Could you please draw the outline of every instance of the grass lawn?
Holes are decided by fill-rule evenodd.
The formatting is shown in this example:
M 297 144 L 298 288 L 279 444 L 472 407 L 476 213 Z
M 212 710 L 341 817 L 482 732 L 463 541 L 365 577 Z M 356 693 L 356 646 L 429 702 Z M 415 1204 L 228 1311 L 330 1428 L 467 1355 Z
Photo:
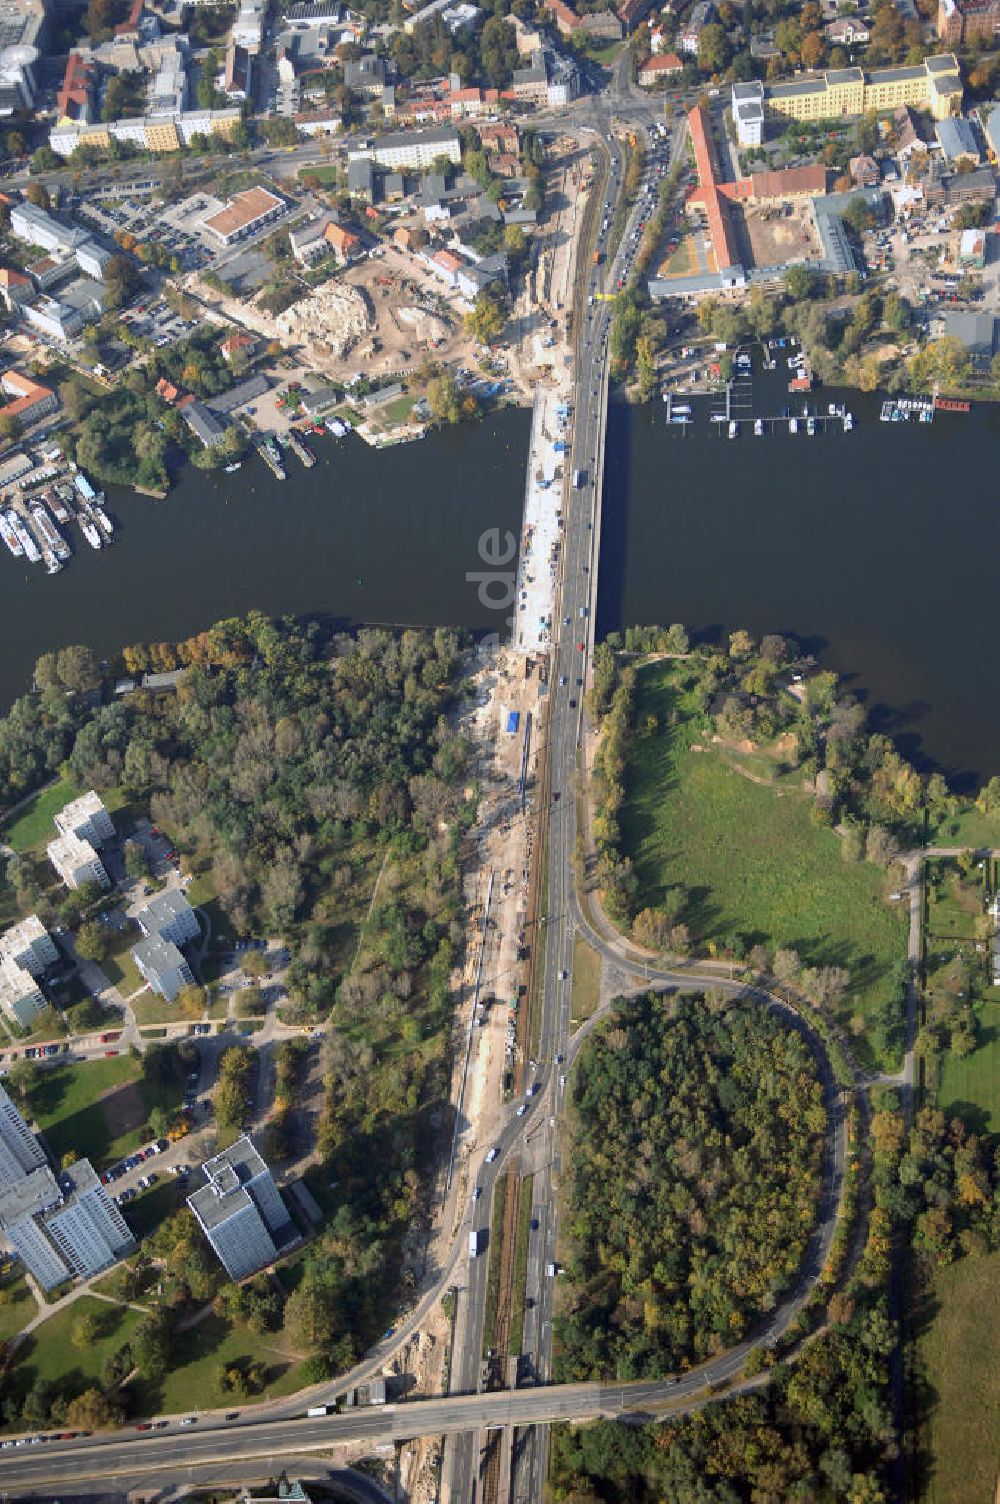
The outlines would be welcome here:
M 738 932 L 748 946 L 758 942 L 795 948 L 805 965 L 840 965 L 850 968 L 853 986 L 839 1013 L 846 1022 L 856 1011 L 866 1016 L 888 1001 L 900 1001 L 892 970 L 906 955 L 906 914 L 884 901 L 885 874 L 867 863 L 844 863 L 837 834 L 812 822 L 810 798 L 801 792 L 777 792 L 739 775 L 711 748 L 692 750 L 693 722 L 683 720 L 684 706 L 674 681 L 677 670 L 670 663 L 654 663 L 639 675 L 634 724 L 641 727 L 654 714 L 659 730 L 635 737 L 626 779 L 626 798 L 622 815 L 623 851 L 633 858 L 639 889 L 635 908 L 658 905 L 669 888 L 680 884 L 687 894 L 680 918 L 704 945 Z
M 927 844 L 949 847 L 964 846 L 980 849 L 991 848 L 1000 848 L 1000 819 L 982 814 L 972 802 L 961 805 L 955 817 L 944 817 L 929 831 Z
M 974 1006 L 977 1029 L 977 1048 L 961 1060 L 946 1050 L 942 1053 L 937 1104 L 947 1117 L 962 1116 L 977 1131 L 1000 1132 L 1000 1000 L 993 1002 L 981 1001 Z
M 156 1384 L 143 1384 L 137 1387 L 136 1408 L 140 1413 L 172 1413 L 225 1405 L 242 1408 L 241 1402 L 221 1390 L 219 1379 L 222 1367 L 249 1360 L 262 1361 L 269 1367 L 269 1379 L 265 1392 L 253 1398 L 259 1401 L 293 1393 L 298 1386 L 297 1373 L 301 1359 L 292 1352 L 280 1331 L 259 1336 L 251 1333 L 242 1323 L 232 1323 L 213 1314 L 177 1336 L 171 1359 L 170 1372 Z
M 574 939 L 571 1011 L 573 1028 L 590 1017 L 599 1005 L 602 963 L 600 957 L 585 940 L 578 936 Z
M 316 179 L 321 186 L 336 187 L 338 180 L 338 168 L 334 165 L 325 165 L 317 164 L 300 170 L 298 174 L 299 179 L 310 178 Z
M 0 1278 L 0 1342 L 5 1342 L 21 1330 L 37 1313 L 37 1304 L 27 1285 L 23 1274 Z
M 83 1389 L 91 1381 L 100 1388 L 103 1368 L 108 1358 L 127 1341 L 142 1318 L 141 1314 L 126 1307 L 116 1307 L 88 1296 L 82 1296 L 35 1329 L 17 1350 L 16 1369 L 28 1369 L 35 1378 L 48 1381 L 71 1381 L 74 1388 Z M 99 1337 L 85 1347 L 76 1346 L 72 1339 L 74 1324 L 85 1314 L 93 1314 L 102 1324 Z
M 147 989 L 130 1003 L 137 1022 L 140 1027 L 174 1023 L 185 1016 L 181 1014 L 176 1003 L 170 1003 L 156 995 Z
M 925 1504 L 992 1504 L 1000 1462 L 1000 1415 L 996 1402 L 1000 1377 L 1000 1253 L 965 1259 L 937 1274 L 931 1297 L 937 1310 L 920 1340 L 920 1353 L 932 1397 L 927 1432 L 930 1472 L 923 1495 Z
M 406 421 L 409 417 L 413 406 L 414 398 L 405 394 L 389 404 L 376 415 L 376 421 L 387 427 L 392 427 Z
M 30 1093 L 31 1111 L 57 1159 L 69 1153 L 90 1158 L 98 1170 L 144 1143 L 143 1131 L 150 1109 L 159 1105 L 169 1112 L 179 1106 L 183 1093 L 183 1078 L 164 1087 L 143 1080 L 141 1063 L 125 1054 L 74 1065 L 60 1065 L 43 1073 Z
M 131 947 L 142 938 L 137 928 L 131 924 L 123 931 L 112 931 L 113 945 L 110 954 L 98 964 L 113 986 L 117 987 L 123 998 L 127 998 L 134 992 L 145 985 L 136 967 L 131 955 Z
M 61 778 L 37 794 L 26 804 L 5 832 L 5 840 L 16 852 L 23 852 L 54 839 L 56 834 L 53 824 L 54 816 L 83 791 L 74 782 Z

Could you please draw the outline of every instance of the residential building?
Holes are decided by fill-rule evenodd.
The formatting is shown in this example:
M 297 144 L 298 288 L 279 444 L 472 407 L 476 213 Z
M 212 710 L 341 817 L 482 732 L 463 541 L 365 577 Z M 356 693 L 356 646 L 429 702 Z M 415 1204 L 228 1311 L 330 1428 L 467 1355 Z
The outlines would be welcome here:
M 138 910 L 133 917 L 145 936 L 158 935 L 180 947 L 196 937 L 201 933 L 196 911 L 191 907 L 183 893 L 176 889 L 167 889 L 153 896 L 148 904 Z
M 518 154 L 520 146 L 517 126 L 513 123 L 495 122 L 488 122 L 479 127 L 479 133 L 483 149 L 488 152 Z
M 253 56 L 259 54 L 262 44 L 265 18 L 267 9 L 267 0 L 239 0 L 239 10 L 230 35 L 231 43 L 242 48 Z
M 372 99 L 381 98 L 385 85 L 390 82 L 394 72 L 392 65 L 385 59 L 375 54 L 367 54 L 354 61 L 349 61 L 344 64 L 344 83 L 353 92 L 366 95 Z
M 59 122 L 72 121 L 92 122 L 95 116 L 96 67 L 92 58 L 77 51 L 70 51 L 56 102 L 56 113 Z
M 918 65 L 878 69 L 866 71 L 858 67 L 833 70 L 785 83 L 766 85 L 764 89 L 765 113 L 802 120 L 819 120 L 857 116 L 911 105 L 930 112 L 937 121 L 961 113 L 963 87 L 958 63 L 953 54 L 940 54 L 927 58 Z
M 36 979 L 27 971 L 4 959 L 0 959 L 0 1011 L 22 1028 L 30 1029 L 34 1021 L 47 1008 L 47 1002 Z
M 206 404 L 192 397 L 188 397 L 176 405 L 188 427 L 202 443 L 205 448 L 212 448 L 220 444 L 225 437 L 228 426 L 218 419 Z
M 368 158 L 386 168 L 399 170 L 404 168 L 425 169 L 442 157 L 457 165 L 461 160 L 461 141 L 458 131 L 453 126 L 434 129 L 393 133 L 375 137 L 367 147 L 348 147 L 348 164 L 362 158 Z
M 117 833 L 111 817 L 98 794 L 92 790 L 68 803 L 53 819 L 58 832 L 63 835 L 73 835 L 82 840 L 87 840 L 97 849 L 106 842 L 114 839 Z
M 527 67 L 514 70 L 512 77 L 512 91 L 517 98 L 526 102 L 544 103 L 547 99 L 548 89 L 548 76 L 544 51 L 540 48 L 530 56 Z
M 566 0 L 546 0 L 547 6 L 555 21 L 558 30 L 565 36 L 580 36 L 605 41 L 616 41 L 622 39 L 623 27 L 621 19 L 611 10 L 607 10 L 580 15 Z
M 832 21 L 824 27 L 824 33 L 830 45 L 848 47 L 867 44 L 870 39 L 870 29 L 860 16 L 842 16 Z
M 675 53 L 662 53 L 650 57 L 639 70 L 638 81 L 641 86 L 647 88 L 668 82 L 683 71 L 684 64 Z
M 15 312 L 35 295 L 32 280 L 22 273 L 10 268 L 0 268 L 0 296 L 8 312 Z
M 984 42 L 989 44 L 1000 29 L 1000 0 L 938 0 L 936 27 L 939 40 L 950 46 Z
M 970 121 L 961 117 L 939 120 L 935 127 L 935 135 L 944 159 L 951 165 L 957 165 L 964 162 L 974 166 L 979 164 L 982 155 L 976 133 Z
M 619 0 L 616 9 L 623 28 L 626 33 L 631 33 L 635 28 L 647 15 L 652 7 L 653 0 Z
M 732 88 L 731 111 L 737 134 L 738 144 L 743 147 L 760 147 L 764 138 L 764 85 L 758 81 L 735 83 Z
M 292 229 L 289 233 L 289 241 L 294 257 L 301 265 L 308 266 L 328 252 L 329 246 L 325 238 L 325 232 L 329 221 L 324 218 L 309 221 Z
M 158 934 L 150 934 L 131 948 L 131 955 L 139 972 L 155 993 L 172 1003 L 183 988 L 194 983 L 193 974 L 187 961 L 175 943 L 164 939 Z
M 376 183 L 373 161 L 367 157 L 348 158 L 348 193 L 352 196 L 360 197 L 371 203 L 375 201 Z
M 1000 158 L 1000 104 L 996 104 L 986 107 L 984 128 L 986 137 L 989 159 L 991 163 L 996 164 Z M 2 283 L 0 283 L 0 291 L 2 291 Z
M 71 833 L 61 835 L 47 846 L 47 855 L 62 881 L 72 890 L 76 890 L 86 883 L 95 883 L 105 890 L 112 886 L 106 871 L 91 843 Z
M 234 358 L 241 358 L 250 359 L 257 349 L 258 341 L 254 336 L 239 330 L 234 330 L 219 343 L 219 351 L 223 358 L 228 364 L 232 364 Z
M 47 1166 L 35 1168 L 18 1180 L 5 1185 L 0 1195 L 0 1230 L 44 1289 L 50 1289 L 71 1277 L 85 1279 L 94 1276 L 134 1250 L 137 1244 L 127 1224 L 87 1160 L 82 1158 L 60 1174 L 59 1184 Z
M 274 1259 L 281 1243 L 287 1242 L 292 1232 L 291 1221 L 268 1167 L 248 1136 L 244 1135 L 226 1150 L 202 1165 L 208 1183 L 188 1197 L 188 1205 L 231 1279 L 243 1279 Z
M 680 51 L 691 56 L 697 55 L 700 36 L 705 26 L 716 21 L 717 12 L 712 0 L 698 0 L 677 36 L 677 44 Z
M 202 221 L 202 225 L 222 246 L 228 246 L 256 233 L 285 213 L 287 208 L 285 200 L 271 191 L 259 186 L 255 186 L 234 195 L 221 210 Z
M 984 230 L 977 228 L 961 231 L 959 255 L 960 265 L 976 270 L 984 270 L 986 261 L 986 236 Z
M 151 152 L 172 152 L 187 144 L 197 135 L 231 137 L 242 121 L 239 108 L 228 108 L 220 110 L 194 110 L 120 119 L 112 122 L 88 125 L 80 122 L 59 123 L 49 131 L 49 146 L 60 155 L 66 157 L 78 148 L 90 146 L 107 152 L 112 140 L 133 144 Z
M 327 244 L 333 251 L 335 257 L 340 265 L 345 265 L 359 255 L 362 249 L 362 242 L 359 235 L 334 222 L 329 222 L 323 234 Z
M 0 1086 L 0 1155 L 4 1161 L 0 1169 L 0 1181 L 6 1182 L 19 1178 L 46 1164 L 45 1153 L 39 1140 L 31 1131 L 19 1110 L 4 1089 Z
M 338 0 L 302 0 L 288 7 L 282 17 L 282 23 L 293 28 L 310 29 L 322 26 L 339 26 L 344 19 L 346 13 Z
M 231 42 L 226 52 L 223 79 L 223 91 L 229 99 L 241 100 L 249 97 L 252 83 L 252 61 L 250 55 L 246 49 Z
M 59 409 L 59 399 L 51 389 L 16 370 L 8 370 L 0 378 L 0 388 L 14 399 L 1 410 L 9 416 L 17 418 L 26 428 Z
M 53 940 L 36 915 L 31 915 L 5 931 L 0 937 L 0 961 L 6 961 L 36 978 L 60 960 L 59 952 Z M 2 1122 L 0 1122 L 0 1136 L 2 1136 Z
M 879 184 L 881 177 L 881 172 L 877 159 L 867 154 L 861 154 L 849 160 L 848 168 L 851 179 L 857 186 L 873 186 Z

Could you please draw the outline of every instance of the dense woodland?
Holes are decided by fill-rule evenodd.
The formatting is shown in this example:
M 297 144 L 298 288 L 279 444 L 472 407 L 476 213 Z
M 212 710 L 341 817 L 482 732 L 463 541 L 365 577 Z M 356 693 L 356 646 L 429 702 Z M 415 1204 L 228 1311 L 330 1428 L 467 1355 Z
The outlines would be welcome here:
M 742 1341 L 758 1316 L 773 1308 L 799 1268 L 815 1218 L 826 1116 L 815 1060 L 803 1039 L 768 1012 L 747 1003 L 650 996 L 618 1003 L 613 1018 L 585 1050 L 574 1078 L 574 1169 L 567 1226 L 571 1241 L 569 1304 L 559 1324 L 559 1372 L 562 1379 L 659 1377 Z
M 297 1296 L 307 1349 L 337 1367 L 370 1341 L 390 1307 L 398 1273 L 397 1246 L 419 1206 L 421 1175 L 434 1151 L 447 1103 L 451 965 L 462 936 L 458 845 L 477 808 L 467 745 L 451 728 L 461 643 L 450 630 L 329 637 L 318 624 L 252 617 L 228 620 L 182 644 L 131 648 L 122 662 L 187 665 L 176 692 L 155 698 L 143 692 L 92 709 L 80 692 L 100 683 L 101 675 L 85 648 L 48 656 L 38 664 L 39 691 L 20 700 L 0 725 L 0 786 L 8 803 L 63 765 L 82 787 L 122 788 L 130 804 L 168 832 L 184 866 L 216 895 L 217 918 L 237 935 L 281 936 L 293 952 L 289 989 L 294 1018 L 332 1022 L 324 1052 L 325 1101 L 319 1127 L 321 1200 L 331 1179 L 338 1187 L 335 1212 L 325 1234 L 312 1244 Z M 44 896 L 28 887 L 18 896 L 36 907 Z

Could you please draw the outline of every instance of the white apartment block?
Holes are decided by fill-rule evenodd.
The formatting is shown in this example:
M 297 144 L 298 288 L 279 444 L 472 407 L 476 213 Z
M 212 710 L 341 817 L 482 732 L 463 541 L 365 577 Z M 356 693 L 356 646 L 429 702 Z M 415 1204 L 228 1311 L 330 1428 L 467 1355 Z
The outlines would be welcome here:
M 19 1180 L 6 1185 L 0 1195 L 0 1227 L 12 1247 L 20 1254 L 29 1270 L 47 1290 L 73 1276 L 84 1279 L 99 1273 L 136 1248 L 135 1240 L 125 1220 L 105 1190 L 88 1160 L 82 1159 L 61 1174 L 61 1186 L 47 1167 L 36 1168 Z
M 368 158 L 389 169 L 409 168 L 420 169 L 428 168 L 439 158 L 444 157 L 456 165 L 461 162 L 461 140 L 457 129 L 449 126 L 418 131 L 395 132 L 374 138 L 368 146 L 348 148 L 348 161 Z
M 239 1280 L 253 1273 L 275 1257 L 279 1247 L 275 1234 L 284 1242 L 290 1229 L 290 1218 L 268 1168 L 248 1136 L 244 1135 L 229 1148 L 205 1163 L 203 1167 L 208 1183 L 188 1198 L 188 1205 L 231 1279 Z
M 106 871 L 91 843 L 72 834 L 64 834 L 47 845 L 47 855 L 62 881 L 73 891 L 88 882 L 94 882 L 106 890 L 112 885 Z
M 98 848 L 106 841 L 114 839 L 116 832 L 111 817 L 97 793 L 92 790 L 67 804 L 54 818 L 56 828 L 60 835 L 72 835 Z
M 194 978 L 189 965 L 182 953 L 173 942 L 162 938 L 159 934 L 152 934 L 131 948 L 131 955 L 140 973 L 155 993 L 172 1003 L 184 986 L 193 984 Z
M 38 983 L 30 973 L 6 960 L 0 960 L 0 1011 L 22 1028 L 30 1029 L 34 1020 L 45 1010 L 47 1003 Z
M 35 977 L 60 960 L 57 947 L 37 916 L 31 915 L 6 931 L 0 938 L 0 960 L 7 960 Z
M 181 892 L 175 889 L 168 889 L 154 896 L 147 905 L 135 912 L 134 917 L 144 936 L 148 937 L 157 935 L 179 947 L 196 938 L 200 931 L 197 915 Z
M 759 147 L 764 141 L 764 86 L 759 80 L 732 85 L 732 116 L 736 128 L 738 144 L 743 147 Z
M 45 1155 L 40 1143 L 28 1126 L 24 1118 L 5 1090 L 0 1086 L 0 1151 L 6 1162 L 2 1168 L 3 1180 L 15 1179 L 45 1165 Z M 13 1165 L 15 1169 L 8 1171 L 7 1164 Z

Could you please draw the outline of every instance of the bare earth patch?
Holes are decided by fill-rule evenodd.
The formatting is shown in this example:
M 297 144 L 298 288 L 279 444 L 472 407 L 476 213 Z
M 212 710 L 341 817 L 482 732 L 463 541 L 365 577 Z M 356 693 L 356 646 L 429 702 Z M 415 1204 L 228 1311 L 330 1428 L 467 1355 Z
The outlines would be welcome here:
M 147 1113 L 142 1098 L 134 1083 L 112 1089 L 100 1099 L 99 1105 L 112 1140 L 135 1130 L 146 1121 Z

